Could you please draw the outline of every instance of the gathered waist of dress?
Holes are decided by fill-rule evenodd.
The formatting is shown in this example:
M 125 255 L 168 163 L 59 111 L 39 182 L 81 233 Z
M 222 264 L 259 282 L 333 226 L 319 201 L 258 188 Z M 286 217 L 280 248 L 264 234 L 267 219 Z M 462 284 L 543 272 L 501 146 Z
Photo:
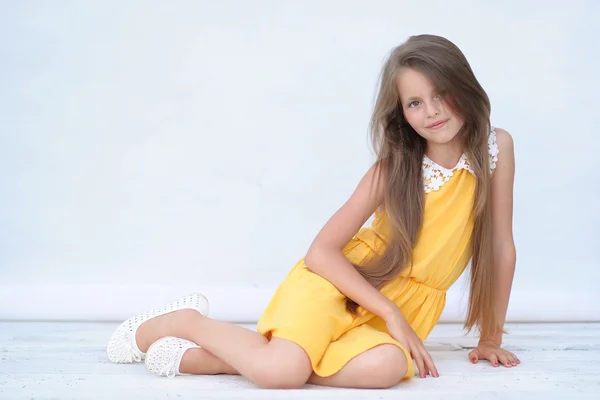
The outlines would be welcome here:
M 427 298 L 430 301 L 436 301 L 444 302 L 447 294 L 447 289 L 442 289 L 417 281 L 412 277 L 398 276 L 398 277 L 384 285 L 380 290 L 383 295 L 395 302 L 404 302 L 411 298 L 416 296 L 423 299 Z
M 387 247 L 386 238 L 374 229 L 370 228 L 363 228 L 358 233 L 345 248 L 345 253 L 351 262 L 361 265 L 363 261 L 376 254 L 381 255 Z M 445 292 L 449 289 L 446 287 L 440 287 L 418 280 L 413 274 L 414 272 L 408 267 L 400 273 L 400 275 L 389 283 L 395 286 L 401 285 L 409 273 L 409 279 L 412 284 L 417 284 L 436 291 Z M 419 268 L 418 264 L 417 266 L 412 268 Z

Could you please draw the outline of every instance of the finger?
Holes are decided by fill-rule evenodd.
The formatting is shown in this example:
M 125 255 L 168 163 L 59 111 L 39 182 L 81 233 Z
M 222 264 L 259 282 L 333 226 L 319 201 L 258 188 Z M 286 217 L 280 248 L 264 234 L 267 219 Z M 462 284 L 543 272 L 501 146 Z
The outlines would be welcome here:
M 508 357 L 506 353 L 500 353 L 498 356 L 499 361 L 506 367 L 510 368 L 511 366 L 512 368 L 512 363 L 510 362 Z
M 470 360 L 475 364 L 476 363 L 479 361 L 479 355 L 477 351 L 475 350 L 473 350 L 469 355 Z
M 495 353 L 493 353 L 489 356 L 489 360 L 495 368 L 496 367 L 498 366 L 498 359 Z
M 418 353 L 415 359 L 418 368 L 419 374 L 419 375 L 421 378 L 425 378 L 427 373 L 425 369 L 424 361 L 423 360 L 421 355 L 419 354 Z
M 418 349 L 414 348 L 410 350 L 410 354 L 412 358 L 417 366 L 419 377 L 423 378 L 424 368 L 423 362 L 419 352 Z
M 516 359 L 514 355 L 512 353 L 508 352 L 507 355 L 508 362 L 509 362 L 511 366 L 515 366 L 516 364 Z
M 425 350 L 425 361 L 428 369 L 430 370 L 433 377 L 439 377 L 439 372 L 438 372 L 436 367 L 430 354 Z
M 505 355 L 507 360 L 511 367 L 516 365 L 516 357 L 512 352 L 504 350 L 504 355 Z
M 431 371 L 431 375 L 434 377 L 438 378 L 439 377 L 439 373 L 433 361 L 433 360 L 430 359 L 427 363 L 427 368 Z

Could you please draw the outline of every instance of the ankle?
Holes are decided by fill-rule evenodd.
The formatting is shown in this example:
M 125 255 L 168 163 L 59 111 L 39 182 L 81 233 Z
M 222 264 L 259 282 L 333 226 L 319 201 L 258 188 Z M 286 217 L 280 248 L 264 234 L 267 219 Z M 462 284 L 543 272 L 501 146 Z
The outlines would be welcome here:
M 178 370 L 182 373 L 198 375 L 213 375 L 223 373 L 222 368 L 222 361 L 218 359 L 207 351 L 201 348 L 193 348 L 188 350 L 184 353 Z

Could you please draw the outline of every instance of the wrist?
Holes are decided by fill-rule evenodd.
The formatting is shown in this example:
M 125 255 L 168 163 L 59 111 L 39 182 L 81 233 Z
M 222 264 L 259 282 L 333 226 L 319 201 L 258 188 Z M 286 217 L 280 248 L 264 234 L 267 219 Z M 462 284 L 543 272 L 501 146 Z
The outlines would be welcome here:
M 403 316 L 399 308 L 392 302 L 390 301 L 386 303 L 380 316 L 385 322 L 388 322 L 393 319 L 397 319 L 398 317 L 402 317 L 403 319 Z
M 482 344 L 494 345 L 500 347 L 502 344 L 502 342 L 504 330 L 500 327 L 499 329 L 494 332 L 482 332 L 480 336 L 479 343 Z
M 479 339 L 479 345 L 488 345 L 492 346 L 501 347 L 502 343 L 502 338 L 493 337 L 483 338 L 483 337 Z

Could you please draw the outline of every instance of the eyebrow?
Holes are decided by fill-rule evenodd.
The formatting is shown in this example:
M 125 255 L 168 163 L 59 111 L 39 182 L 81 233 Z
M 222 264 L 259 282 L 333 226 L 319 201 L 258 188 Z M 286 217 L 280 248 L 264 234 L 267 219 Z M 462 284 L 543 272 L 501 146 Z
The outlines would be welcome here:
M 403 101 L 405 102 L 411 102 L 417 100 L 421 100 L 421 98 L 417 96 L 411 96 L 413 97 L 408 97 L 408 98 Z

